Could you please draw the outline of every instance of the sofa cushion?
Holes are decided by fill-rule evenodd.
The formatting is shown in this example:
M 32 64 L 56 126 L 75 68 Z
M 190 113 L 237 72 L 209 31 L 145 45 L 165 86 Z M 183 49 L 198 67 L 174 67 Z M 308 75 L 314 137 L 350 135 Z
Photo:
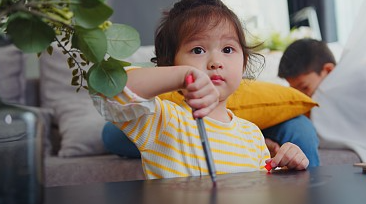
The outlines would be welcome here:
M 25 72 L 24 68 L 25 62 L 25 57 L 23 53 L 13 45 L 8 45 L 0 48 L 0 98 L 5 102 L 19 104 L 25 104 Z
M 94 107 L 88 93 L 85 89 L 81 89 L 78 93 L 75 86 L 71 86 L 72 72 L 68 67 L 67 60 L 67 56 L 62 53 L 59 48 L 55 48 L 52 55 L 45 53 L 42 54 L 40 58 L 40 78 L 41 106 L 43 107 L 52 109 L 54 113 L 54 123 L 58 125 L 61 138 L 61 146 L 58 155 L 62 157 L 68 157 L 92 155 L 97 155 L 106 153 L 101 138 L 101 134 L 105 121 L 99 114 Z
M 237 90 L 229 98 L 227 104 L 227 108 L 233 111 L 235 115 L 255 123 L 260 129 L 264 129 L 273 126 L 292 118 L 309 112 L 317 103 L 307 96 L 299 91 L 293 88 L 267 82 L 243 80 Z M 185 98 L 177 92 L 161 94 L 160 98 L 176 102 L 177 103 Z
M 228 109 L 232 110 L 238 117 L 244 118 L 256 124 L 261 130 L 278 124 L 287 120 L 309 112 L 313 107 L 317 105 L 312 99 L 299 91 L 293 88 L 267 82 L 255 81 L 242 81 L 241 85 L 229 99 L 227 105 Z

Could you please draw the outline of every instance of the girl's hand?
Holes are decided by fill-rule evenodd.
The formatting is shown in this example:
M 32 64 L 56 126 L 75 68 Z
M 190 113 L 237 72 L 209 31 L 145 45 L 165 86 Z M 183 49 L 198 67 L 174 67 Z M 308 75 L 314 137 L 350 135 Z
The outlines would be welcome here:
M 280 145 L 276 142 L 275 142 L 272 140 L 268 138 L 265 138 L 265 142 L 267 147 L 270 152 L 271 157 L 274 157 L 277 153 L 280 148 Z
M 273 158 L 266 161 L 266 163 L 271 162 L 271 166 L 274 168 L 275 167 L 283 167 L 285 166 L 290 169 L 303 170 L 307 168 L 309 164 L 309 161 L 305 155 L 300 148 L 296 145 L 292 143 L 287 142 L 281 146 L 277 153 Z
M 193 117 L 197 118 L 201 118 L 208 115 L 218 104 L 219 100 L 219 92 L 211 81 L 207 74 L 197 69 L 193 69 L 191 74 L 186 77 L 186 88 L 183 93 L 188 104 L 193 110 Z

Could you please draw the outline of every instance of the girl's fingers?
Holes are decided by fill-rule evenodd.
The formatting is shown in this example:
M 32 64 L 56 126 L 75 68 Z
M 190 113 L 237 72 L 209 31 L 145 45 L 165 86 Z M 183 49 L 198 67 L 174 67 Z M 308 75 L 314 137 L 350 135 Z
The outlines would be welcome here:
M 282 145 L 275 156 L 272 159 L 272 163 L 274 163 L 278 166 L 283 166 L 284 160 L 283 162 L 284 158 L 284 156 L 288 153 L 286 153 L 289 149 L 289 145 L 286 143 Z
M 309 160 L 304 156 L 299 154 L 293 161 L 292 160 L 288 166 L 290 169 L 303 170 L 307 168 L 309 164 Z
M 298 146 L 291 143 L 284 143 L 286 144 L 282 145 L 275 157 L 272 159 L 277 165 L 281 167 L 286 166 L 290 169 L 294 169 L 301 170 L 306 169 L 309 163 L 308 159 L 302 151 Z
M 301 162 L 297 167 L 296 169 L 299 170 L 303 170 L 307 168 L 309 164 L 309 161 L 307 157 L 305 156 L 304 156 L 302 161 Z
M 278 143 L 273 141 L 274 140 L 268 139 L 270 138 L 265 138 L 265 141 L 266 145 L 270 152 L 272 158 L 273 157 L 277 154 L 277 153 L 280 147 Z
M 203 117 L 207 115 L 217 106 L 219 98 L 219 93 L 209 78 L 205 79 L 204 77 L 201 81 L 198 81 L 198 80 L 193 83 L 187 85 L 186 90 L 184 93 L 184 95 L 189 106 L 196 110 L 193 112 L 194 117 Z
M 217 91 L 215 87 L 212 83 L 211 81 L 207 81 L 207 83 L 201 85 L 195 84 L 191 84 L 186 87 L 187 93 L 186 92 L 186 97 L 192 99 L 198 99 L 203 98 L 212 94 L 218 95 Z M 207 80 L 209 80 L 208 78 Z
M 301 154 L 296 154 L 289 162 L 287 165 L 288 168 L 291 169 L 297 169 L 297 168 L 301 163 L 304 158 L 303 158 Z
M 201 118 L 206 116 L 217 106 L 218 102 L 217 100 L 217 102 L 213 103 L 210 105 L 204 108 L 202 108 L 198 109 L 193 112 L 193 117 L 197 118 Z

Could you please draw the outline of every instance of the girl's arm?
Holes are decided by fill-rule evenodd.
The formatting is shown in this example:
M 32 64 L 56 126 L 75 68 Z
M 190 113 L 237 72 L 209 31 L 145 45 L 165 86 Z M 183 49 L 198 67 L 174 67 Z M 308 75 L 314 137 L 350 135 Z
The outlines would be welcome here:
M 187 102 L 192 108 L 197 109 L 194 113 L 194 117 L 204 117 L 214 109 L 218 105 L 219 94 L 207 74 L 193 67 L 187 66 L 172 66 L 170 67 L 164 67 L 148 68 L 134 69 L 127 72 L 128 74 L 127 87 L 140 97 L 148 99 L 170 91 L 182 90 Z M 188 75 L 193 75 L 194 81 L 192 84 L 186 85 L 185 80 Z
M 162 67 L 148 68 L 134 69 L 127 72 L 128 75 L 127 86 L 129 89 L 138 95 L 143 98 L 151 98 L 163 93 L 181 89 L 185 88 L 184 80 L 186 76 L 187 76 L 194 71 L 194 68 L 187 66 L 174 66 L 170 67 Z

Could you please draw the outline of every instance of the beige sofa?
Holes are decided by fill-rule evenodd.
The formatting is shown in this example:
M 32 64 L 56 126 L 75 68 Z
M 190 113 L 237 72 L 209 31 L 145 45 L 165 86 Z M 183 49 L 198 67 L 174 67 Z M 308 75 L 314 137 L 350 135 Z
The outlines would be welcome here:
M 86 91 L 75 93 L 75 87 L 70 86 L 71 72 L 67 67 L 65 58 L 62 54 L 55 52 L 51 57 L 44 53 L 39 61 L 40 71 L 40 77 L 27 78 L 25 72 L 27 61 L 22 53 L 12 46 L 0 47 L 0 97 L 5 101 L 37 107 L 42 116 L 45 130 L 44 142 L 45 186 L 51 186 L 72 185 L 99 182 L 108 182 L 144 179 L 140 159 L 121 158 L 115 155 L 109 154 L 103 147 L 100 135 L 105 122 L 95 110 Z M 347 150 L 319 149 L 321 165 L 352 164 L 361 160 L 353 151 Z M 141 47 L 137 53 L 127 60 L 136 62 L 147 61 L 142 59 L 148 59 L 153 55 L 151 46 L 147 47 Z M 277 57 L 269 56 L 267 62 L 266 73 L 259 79 L 269 81 L 274 72 L 269 66 L 275 67 Z M 282 83 L 284 82 L 273 78 L 274 82 Z

